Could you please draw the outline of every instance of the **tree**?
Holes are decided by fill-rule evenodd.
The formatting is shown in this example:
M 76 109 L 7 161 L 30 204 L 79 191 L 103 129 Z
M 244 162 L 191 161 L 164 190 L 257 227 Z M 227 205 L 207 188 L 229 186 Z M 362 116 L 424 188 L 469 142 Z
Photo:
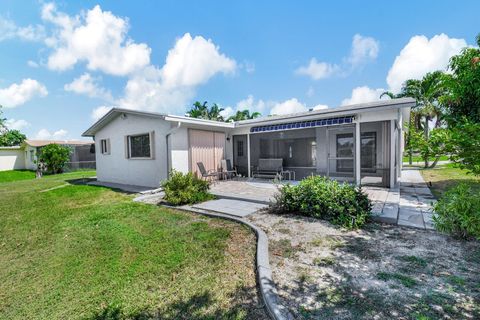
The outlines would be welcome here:
M 7 129 L 5 124 L 6 118 L 3 118 L 2 115 L 3 114 L 2 109 L 2 105 L 0 105 L 0 134 L 4 133 Z
M 46 167 L 52 174 L 61 173 L 65 165 L 69 160 L 70 155 L 71 151 L 69 147 L 64 146 L 56 144 L 50 144 L 43 147 L 40 151 L 39 158 L 39 162 L 43 163 Z
M 228 118 L 227 121 L 227 122 L 234 121 L 239 121 L 243 120 L 254 119 L 262 115 L 258 112 L 257 112 L 249 113 L 251 112 L 247 109 L 246 109 L 242 111 L 237 111 L 235 115 Z
M 471 122 L 476 123 L 480 123 L 480 48 L 467 47 L 462 50 L 460 54 L 452 57 L 449 66 L 451 73 L 446 76 L 446 83 L 449 89 L 448 93 L 442 98 L 442 102 L 446 108 L 447 112 L 447 120 L 450 126 L 454 126 L 458 122 L 463 123 L 466 119 Z M 480 33 L 476 38 L 477 45 L 480 47 Z
M 444 73 L 440 71 L 428 73 L 420 80 L 414 79 L 410 79 L 405 82 L 399 94 L 394 94 L 391 92 L 384 92 L 380 97 L 386 95 L 392 98 L 410 97 L 416 99 L 416 106 L 412 109 L 411 120 L 416 130 L 423 130 L 426 142 L 429 142 L 429 124 L 431 120 L 435 119 L 435 123 L 434 128 L 441 128 L 444 112 L 442 105 L 440 102 L 441 98 L 445 95 L 448 89 L 446 85 L 446 77 Z M 428 155 L 428 147 L 422 157 L 425 163 L 425 167 L 429 167 L 429 160 L 432 155 Z M 440 155 L 439 154 L 433 163 L 436 164 Z M 409 137 L 407 133 L 407 145 Z
M 17 130 L 7 130 L 6 132 L 1 135 L 0 136 L 0 146 L 17 146 L 21 145 L 26 138 L 25 134 L 24 134 Z
M 215 103 L 209 109 L 207 101 L 204 101 L 203 104 L 198 101 L 196 101 L 193 105 L 193 107 L 187 112 L 187 116 L 194 118 L 198 118 L 203 119 L 219 121 L 224 121 L 224 119 L 220 112 L 224 110 L 224 109 L 220 107 Z

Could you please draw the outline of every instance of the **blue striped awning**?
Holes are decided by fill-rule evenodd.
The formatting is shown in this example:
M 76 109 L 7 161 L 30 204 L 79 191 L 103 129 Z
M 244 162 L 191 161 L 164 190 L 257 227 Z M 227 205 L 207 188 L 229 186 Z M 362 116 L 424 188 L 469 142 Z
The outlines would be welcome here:
M 342 117 L 339 117 L 323 119 L 306 121 L 293 122 L 263 126 L 251 127 L 250 132 L 254 133 L 259 132 L 280 131 L 296 129 L 309 128 L 326 126 L 346 124 L 349 124 L 353 122 L 354 116 L 346 116 Z

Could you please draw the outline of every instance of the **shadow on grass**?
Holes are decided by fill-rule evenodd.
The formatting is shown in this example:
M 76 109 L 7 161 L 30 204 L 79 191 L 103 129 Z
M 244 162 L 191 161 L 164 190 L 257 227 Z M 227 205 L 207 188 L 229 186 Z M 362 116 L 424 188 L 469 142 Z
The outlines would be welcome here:
M 111 305 L 95 313 L 86 319 L 93 320 L 122 320 L 126 319 L 145 320 L 157 320 L 196 319 L 200 320 L 215 319 L 265 319 L 269 319 L 262 304 L 251 298 L 258 293 L 256 287 L 240 287 L 232 294 L 231 301 L 227 306 L 216 306 L 219 304 L 210 292 L 194 295 L 187 300 L 183 301 L 177 301 L 164 306 L 160 309 L 156 310 L 154 308 L 142 309 L 131 312 L 126 311 L 122 306 Z

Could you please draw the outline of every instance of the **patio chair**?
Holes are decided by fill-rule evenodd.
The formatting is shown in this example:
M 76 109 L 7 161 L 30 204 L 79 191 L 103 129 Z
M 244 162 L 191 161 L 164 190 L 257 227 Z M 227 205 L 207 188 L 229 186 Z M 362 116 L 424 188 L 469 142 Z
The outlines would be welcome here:
M 222 171 L 224 179 L 233 178 L 233 177 L 237 177 L 238 175 L 236 168 L 232 167 L 231 162 L 229 159 L 223 159 L 225 160 L 221 160 L 221 163 Z
M 283 158 L 269 158 L 267 159 L 258 159 L 258 165 L 253 172 L 253 178 L 270 178 L 282 180 L 283 164 Z
M 217 171 L 213 169 L 207 171 L 204 166 L 203 162 L 197 162 L 197 165 L 201 175 L 205 180 L 209 180 L 211 178 L 216 178 L 218 181 L 218 179 L 222 173 Z

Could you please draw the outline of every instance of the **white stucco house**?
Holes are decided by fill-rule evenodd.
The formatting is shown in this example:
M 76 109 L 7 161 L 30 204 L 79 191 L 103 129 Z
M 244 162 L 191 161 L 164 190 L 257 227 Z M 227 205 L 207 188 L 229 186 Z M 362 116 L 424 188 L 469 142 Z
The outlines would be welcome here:
M 359 184 L 372 184 L 388 187 L 395 186 L 401 173 L 404 123 L 408 122 L 411 108 L 416 104 L 412 98 L 402 98 L 279 116 L 272 116 L 230 123 L 221 122 L 171 115 L 115 108 L 111 110 L 84 132 L 83 136 L 95 138 L 97 177 L 99 181 L 127 184 L 156 188 L 162 180 L 166 179 L 171 169 L 197 173 L 197 162 L 203 162 L 207 169 L 220 170 L 220 160 L 229 158 L 243 176 L 251 176 L 260 159 L 282 159 L 284 171 L 293 171 L 297 180 L 313 174 L 326 176 Z
M 72 148 L 72 152 L 70 156 L 70 163 L 89 162 L 94 162 L 95 160 L 94 156 L 95 150 L 92 146 L 92 141 L 70 140 L 37 140 L 27 139 L 20 146 L 4 147 L 0 147 L 0 171 L 13 170 L 36 170 L 37 166 L 36 161 L 41 148 L 49 144 L 56 144 L 68 146 Z

